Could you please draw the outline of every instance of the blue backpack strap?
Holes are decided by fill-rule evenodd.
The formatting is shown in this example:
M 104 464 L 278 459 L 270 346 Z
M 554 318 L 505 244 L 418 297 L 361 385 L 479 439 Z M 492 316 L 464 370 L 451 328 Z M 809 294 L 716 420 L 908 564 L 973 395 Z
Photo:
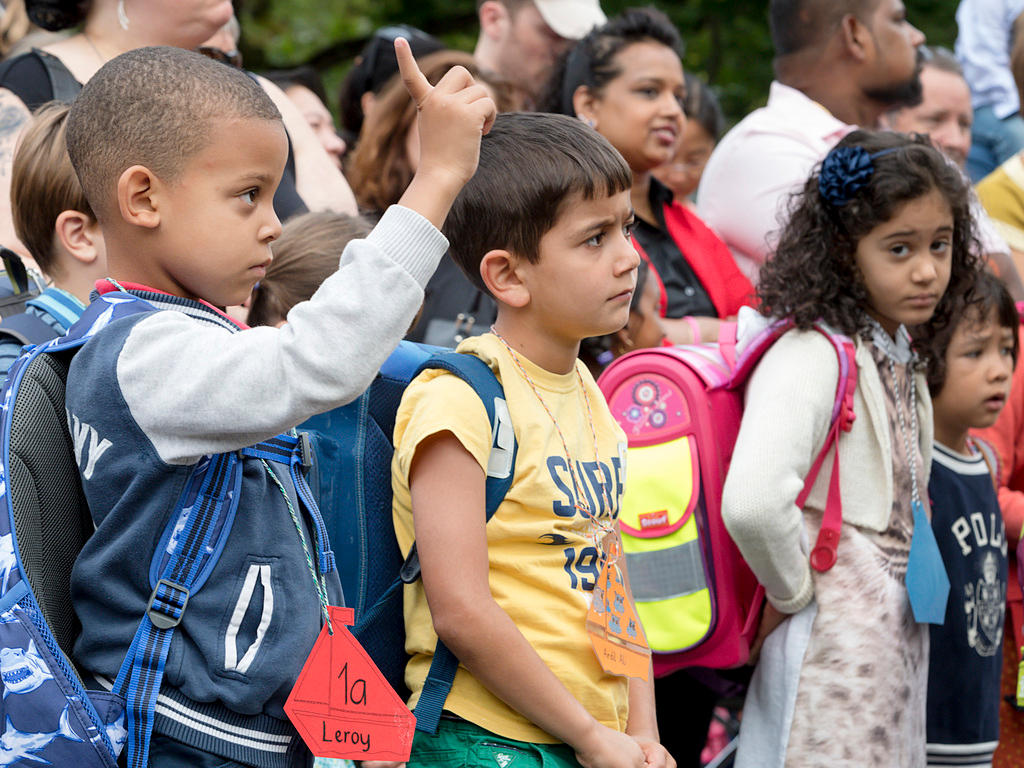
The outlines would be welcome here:
M 155 307 L 145 300 L 124 292 L 110 292 L 97 297 L 85 310 L 75 323 L 70 327 L 65 335 L 51 349 L 61 349 L 71 346 L 79 346 L 112 322 L 142 312 L 155 311 Z
M 296 435 L 282 434 L 254 446 L 242 449 L 243 455 L 280 463 L 287 466 L 299 500 L 309 513 L 313 523 L 318 568 L 321 576 L 334 571 L 336 567 L 335 557 L 330 548 L 330 544 L 322 514 L 306 479 L 306 471 L 313 465 L 313 451 L 309 436 L 305 431 Z
M 181 621 L 190 597 L 202 587 L 220 556 L 231 528 L 240 495 L 241 463 L 238 451 L 204 457 L 195 466 L 168 522 L 153 558 L 153 564 L 159 576 L 150 596 L 146 611 L 115 681 L 113 690 L 124 698 L 127 704 L 128 768 L 146 768 L 155 707 L 174 630 Z
M 487 470 L 485 500 L 485 520 L 490 521 L 510 488 L 513 480 L 517 445 L 502 386 L 489 366 L 474 355 L 452 352 L 446 352 L 435 355 L 422 364 L 417 372 L 427 369 L 439 368 L 456 375 L 472 387 L 484 404 L 492 429 L 492 448 Z M 453 683 L 459 660 L 439 639 L 414 713 L 416 717 L 416 729 L 432 734 L 436 732 L 444 704 Z M 403 582 L 410 583 L 419 577 L 419 566 L 414 543 L 400 576 Z
M 62 331 L 66 331 L 78 320 L 84 310 L 84 306 L 74 296 L 63 290 L 55 287 L 51 287 L 26 302 L 27 306 L 35 307 L 46 312 L 60 324 Z
M 128 768 L 146 768 L 156 703 L 173 632 L 180 623 L 189 599 L 201 589 L 220 557 L 231 529 L 239 500 L 242 474 L 242 455 L 288 465 L 299 496 L 314 517 L 317 538 L 316 547 L 321 575 L 334 569 L 334 558 L 328 547 L 323 524 L 300 471 L 309 450 L 304 448 L 301 437 L 280 435 L 239 451 L 204 457 L 194 468 L 169 520 L 151 564 L 151 581 L 155 583 L 148 605 L 113 687 L 127 701 Z
M 22 373 L 36 355 L 44 353 L 57 352 L 78 348 L 88 341 L 94 334 L 114 321 L 137 313 L 156 310 L 153 306 L 144 300 L 126 293 L 110 293 L 99 297 L 86 308 L 79 320 L 74 323 L 64 336 L 57 336 L 37 346 L 31 353 L 22 355 L 11 367 L 3 387 L 4 399 L 8 391 L 15 392 L 20 384 Z
M 22 312 L 4 318 L 0 324 L 0 340 L 4 337 L 11 339 L 24 346 L 40 344 L 60 335 L 58 331 L 36 315 Z

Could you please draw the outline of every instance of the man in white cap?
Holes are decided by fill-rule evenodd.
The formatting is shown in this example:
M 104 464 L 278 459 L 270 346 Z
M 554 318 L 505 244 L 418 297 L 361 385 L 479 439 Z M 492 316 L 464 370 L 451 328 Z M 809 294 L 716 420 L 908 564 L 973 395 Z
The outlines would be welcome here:
M 545 83 L 558 56 L 594 27 L 607 21 L 598 0 L 478 0 L 477 5 L 481 31 L 474 53 L 478 65 L 497 74 L 521 91 L 524 99 L 523 108 L 532 108 L 534 100 Z

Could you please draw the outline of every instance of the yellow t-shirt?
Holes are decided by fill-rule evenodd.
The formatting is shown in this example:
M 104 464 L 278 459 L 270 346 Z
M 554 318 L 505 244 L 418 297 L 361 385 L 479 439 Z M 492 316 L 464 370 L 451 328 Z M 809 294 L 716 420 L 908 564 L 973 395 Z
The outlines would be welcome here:
M 592 540 L 592 523 L 575 509 L 574 481 L 568 470 L 565 450 L 552 420 L 500 341 L 492 334 L 465 340 L 458 350 L 474 353 L 492 366 L 503 386 L 518 445 L 513 484 L 487 527 L 490 592 L 548 666 L 582 705 L 602 724 L 624 732 L 628 715 L 628 679 L 603 673 L 584 627 L 593 587 L 604 559 Z M 606 517 L 617 518 L 625 479 L 625 436 L 609 412 L 602 395 L 586 367 L 577 361 L 577 372 L 557 376 L 519 357 L 565 437 L 588 505 Z M 403 555 L 408 553 L 414 537 L 407 473 L 417 446 L 431 435 L 450 430 L 486 472 L 491 444 L 491 428 L 482 402 L 465 382 L 443 371 L 426 371 L 408 386 L 396 417 L 394 457 L 392 467 L 394 524 Z M 558 741 L 499 700 L 460 665 L 444 709 L 503 737 L 534 743 L 553 743 Z M 407 650 L 412 656 L 404 676 L 411 691 L 410 708 L 416 705 L 437 641 L 421 582 L 405 587 L 404 606 Z M 594 442 L 585 398 L 589 398 L 601 466 L 595 460 Z

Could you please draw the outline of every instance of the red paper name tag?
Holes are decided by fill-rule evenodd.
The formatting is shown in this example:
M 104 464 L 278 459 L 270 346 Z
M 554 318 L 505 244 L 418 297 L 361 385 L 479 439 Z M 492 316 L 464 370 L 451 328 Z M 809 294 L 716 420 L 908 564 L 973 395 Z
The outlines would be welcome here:
M 415 717 L 377 668 L 370 657 L 345 626 L 353 624 L 353 609 L 330 607 L 333 636 L 324 625 L 284 707 L 286 713 L 315 757 L 365 760 L 406 761 L 410 755 L 415 726 Z

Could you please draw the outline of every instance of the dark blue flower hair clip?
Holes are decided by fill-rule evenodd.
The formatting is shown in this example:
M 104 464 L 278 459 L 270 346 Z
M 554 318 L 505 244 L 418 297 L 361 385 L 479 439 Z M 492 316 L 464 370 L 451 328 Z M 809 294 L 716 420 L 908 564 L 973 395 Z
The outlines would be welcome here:
M 861 146 L 845 146 L 833 149 L 823 161 L 818 180 L 819 194 L 825 202 L 837 208 L 843 207 L 867 184 L 874 172 L 874 160 L 898 150 L 897 146 L 871 154 Z

